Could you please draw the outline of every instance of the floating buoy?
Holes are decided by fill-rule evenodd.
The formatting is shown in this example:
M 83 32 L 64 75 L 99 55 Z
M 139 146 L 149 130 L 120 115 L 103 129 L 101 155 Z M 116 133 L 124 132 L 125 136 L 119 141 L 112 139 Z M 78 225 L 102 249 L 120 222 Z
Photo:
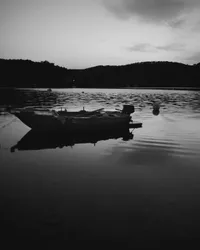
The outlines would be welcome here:
M 160 112 L 159 109 L 155 110 L 157 109 L 153 109 L 152 113 L 154 113 L 152 114 L 156 116 L 159 115 Z
M 153 102 L 153 112 L 152 110 L 153 115 L 158 115 L 160 112 L 160 107 L 159 103 L 155 102 L 154 104 Z

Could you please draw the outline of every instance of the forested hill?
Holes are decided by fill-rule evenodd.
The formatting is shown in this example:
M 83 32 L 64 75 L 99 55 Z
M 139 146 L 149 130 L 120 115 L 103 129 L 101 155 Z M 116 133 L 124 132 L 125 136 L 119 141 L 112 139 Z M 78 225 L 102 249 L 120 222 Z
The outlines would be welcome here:
M 134 87 L 179 87 L 200 88 L 200 63 L 193 65 L 189 65 L 173 62 L 145 62 L 119 66 L 98 66 L 81 70 L 73 69 L 67 69 L 53 64 L 46 61 L 42 62 L 35 62 L 28 60 L 10 60 L 0 59 L 0 72 L 1 76 L 0 87 L 24 87 L 31 88 L 29 87 L 44 88 L 67 88 L 72 86 L 90 88 L 111 88 Z
M 0 71 L 1 77 L 0 86 L 9 87 L 38 87 L 38 88 L 43 87 L 67 87 L 68 78 L 70 74 L 69 74 L 67 69 L 62 67 L 56 66 L 54 64 L 47 61 L 39 62 L 35 62 L 28 60 L 10 60 L 0 59 Z

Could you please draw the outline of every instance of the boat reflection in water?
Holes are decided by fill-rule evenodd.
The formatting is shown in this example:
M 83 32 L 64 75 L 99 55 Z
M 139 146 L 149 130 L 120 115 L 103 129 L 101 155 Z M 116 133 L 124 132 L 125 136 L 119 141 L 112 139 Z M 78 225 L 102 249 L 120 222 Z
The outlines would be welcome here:
M 99 141 L 113 139 L 117 139 L 122 138 L 122 140 L 126 141 L 132 139 L 133 139 L 133 133 L 131 132 L 130 131 L 128 127 L 127 128 L 121 129 L 106 130 L 94 131 L 80 131 L 72 133 L 61 133 L 57 132 L 53 133 L 37 132 L 39 131 L 30 130 L 17 144 L 12 147 L 11 147 L 10 151 L 13 152 L 17 149 L 18 150 L 33 150 L 48 149 L 61 148 L 69 146 L 73 146 L 76 144 L 81 144 L 90 143 L 95 144 Z

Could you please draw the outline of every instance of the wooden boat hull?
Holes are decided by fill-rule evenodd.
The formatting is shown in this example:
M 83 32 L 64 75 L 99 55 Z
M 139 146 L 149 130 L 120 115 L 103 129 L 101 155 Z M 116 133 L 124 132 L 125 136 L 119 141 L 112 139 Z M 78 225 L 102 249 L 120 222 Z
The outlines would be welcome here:
M 50 112 L 43 113 L 29 112 L 16 112 L 15 115 L 26 125 L 32 129 L 39 131 L 49 131 L 68 130 L 66 131 L 73 130 L 89 130 L 108 129 L 113 128 L 128 127 L 131 120 L 131 116 L 127 114 L 123 114 L 119 112 L 108 112 L 101 114 L 96 114 L 88 116 L 86 115 L 73 116 L 61 115 L 58 116 L 54 115 Z

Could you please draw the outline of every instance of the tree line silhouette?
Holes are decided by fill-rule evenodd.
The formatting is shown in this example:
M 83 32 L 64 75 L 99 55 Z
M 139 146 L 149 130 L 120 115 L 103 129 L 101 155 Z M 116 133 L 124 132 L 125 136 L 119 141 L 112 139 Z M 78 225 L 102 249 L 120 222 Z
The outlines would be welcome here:
M 69 69 L 61 67 L 47 61 L 39 62 L 35 62 L 28 60 L 0 59 L 0 70 L 1 76 L 0 87 L 43 88 L 70 88 L 75 86 L 79 88 L 106 88 L 143 87 L 151 88 L 158 87 L 162 88 L 164 87 L 177 88 L 175 87 L 184 88 L 200 88 L 200 63 L 192 65 L 187 65 L 182 63 L 162 61 L 158 62 L 144 62 L 118 66 L 99 66 L 83 69 Z

